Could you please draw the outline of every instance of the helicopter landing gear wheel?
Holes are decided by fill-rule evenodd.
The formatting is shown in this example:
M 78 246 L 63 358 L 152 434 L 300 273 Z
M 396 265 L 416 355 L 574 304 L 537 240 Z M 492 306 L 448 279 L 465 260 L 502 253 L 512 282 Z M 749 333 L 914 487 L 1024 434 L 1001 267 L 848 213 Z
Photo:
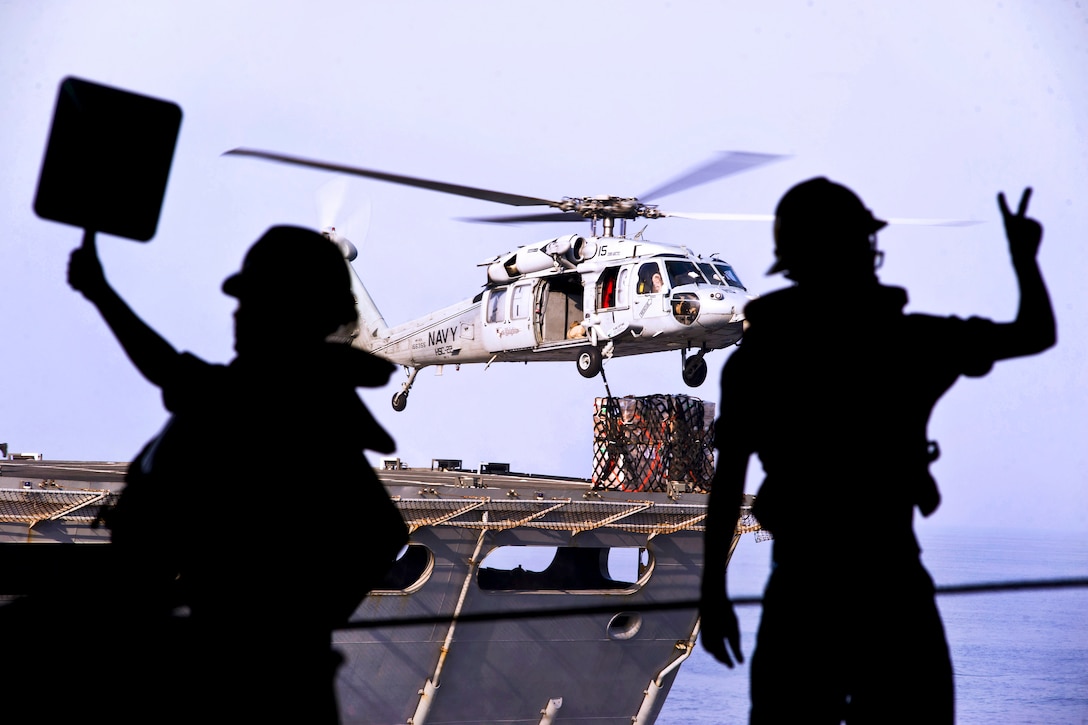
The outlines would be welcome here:
M 392 406 L 395 411 L 399 412 L 404 410 L 406 406 L 408 395 L 414 382 L 416 376 L 421 368 L 417 368 L 405 366 L 405 370 L 408 371 L 408 379 L 402 385 L 401 390 L 395 393 L 392 398 Z
M 600 350 L 596 346 L 591 346 L 582 351 L 579 355 L 576 361 L 578 370 L 581 375 L 586 378 L 593 378 L 601 371 L 602 363 L 602 355 Z
M 690 387 L 697 387 L 705 381 L 708 370 L 707 365 L 701 353 L 692 358 L 685 361 L 683 367 L 682 375 L 684 383 Z

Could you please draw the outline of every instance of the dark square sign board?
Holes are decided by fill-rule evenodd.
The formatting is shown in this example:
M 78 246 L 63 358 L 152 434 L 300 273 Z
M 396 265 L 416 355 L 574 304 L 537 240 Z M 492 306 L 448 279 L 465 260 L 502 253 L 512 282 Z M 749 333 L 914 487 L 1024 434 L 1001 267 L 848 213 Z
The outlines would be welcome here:
M 95 231 L 140 241 L 149 241 L 156 231 L 183 112 L 177 104 L 68 76 L 60 85 L 49 139 L 40 174 L 34 209 L 40 217 Z

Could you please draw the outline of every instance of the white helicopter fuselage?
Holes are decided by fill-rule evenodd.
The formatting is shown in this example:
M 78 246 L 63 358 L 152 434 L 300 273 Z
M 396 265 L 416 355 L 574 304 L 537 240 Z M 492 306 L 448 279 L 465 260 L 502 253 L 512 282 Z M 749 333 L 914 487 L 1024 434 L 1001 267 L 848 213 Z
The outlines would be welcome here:
M 588 378 L 603 372 L 603 359 L 680 349 L 684 383 L 696 387 L 706 379 L 706 352 L 738 343 L 743 330 L 745 303 L 751 298 L 729 265 L 715 258 L 703 259 L 683 247 L 647 242 L 639 234 L 626 238 L 626 222 L 638 219 L 682 218 L 754 221 L 766 216 L 665 211 L 649 201 L 774 161 L 782 156 L 728 150 L 638 197 L 606 195 L 553 198 L 529 196 L 256 149 L 234 148 L 225 154 L 263 159 L 519 207 L 548 207 L 548 212 L 475 219 L 498 223 L 590 221 L 591 235 L 557 237 L 486 260 L 487 282 L 483 291 L 466 301 L 392 328 L 387 325 L 360 281 L 355 286 L 360 315 L 358 328 L 338 331 L 336 338 L 350 337 L 352 344 L 408 368 L 410 377 L 393 397 L 393 409 L 402 410 L 416 375 L 424 366 L 502 361 L 576 360 L 579 373 Z M 355 249 L 329 226 L 325 236 L 340 243 L 350 264 Z
M 599 372 L 602 359 L 671 350 L 694 351 L 698 365 L 690 375 L 685 363 L 684 381 L 697 386 L 705 376 L 704 353 L 733 345 L 742 337 L 745 304 L 752 298 L 725 261 L 697 257 L 685 248 L 628 238 L 569 235 L 530 245 L 483 262 L 488 276 L 486 287 L 475 296 L 404 324 L 388 327 L 360 280 L 355 276 L 356 294 L 360 310 L 360 326 L 352 344 L 411 370 L 412 379 L 422 367 L 452 364 L 575 360 L 582 375 L 591 377 Z

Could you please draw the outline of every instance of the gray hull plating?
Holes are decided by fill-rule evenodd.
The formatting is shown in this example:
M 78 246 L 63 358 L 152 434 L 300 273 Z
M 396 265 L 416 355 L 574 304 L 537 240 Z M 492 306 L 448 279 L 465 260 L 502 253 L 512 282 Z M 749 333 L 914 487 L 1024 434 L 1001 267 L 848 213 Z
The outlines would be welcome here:
M 587 481 L 520 475 L 401 469 L 377 471 L 411 527 L 410 550 L 388 587 L 371 593 L 356 612 L 351 625 L 335 634 L 335 644 L 345 657 L 337 688 L 344 725 L 382 723 L 446 725 L 457 723 L 653 723 L 682 664 L 695 644 L 699 621 L 693 603 L 699 594 L 706 496 L 693 493 L 656 494 L 593 490 Z M 90 525 L 101 506 L 120 489 L 124 465 L 5 461 L 0 466 L 0 541 L 7 550 L 46 551 L 27 544 L 84 543 L 98 551 L 106 532 Z M 570 555 L 534 579 L 480 567 L 491 551 L 513 547 L 554 547 Z M 607 551 L 638 551 L 637 567 L 629 578 L 612 580 L 603 564 Z

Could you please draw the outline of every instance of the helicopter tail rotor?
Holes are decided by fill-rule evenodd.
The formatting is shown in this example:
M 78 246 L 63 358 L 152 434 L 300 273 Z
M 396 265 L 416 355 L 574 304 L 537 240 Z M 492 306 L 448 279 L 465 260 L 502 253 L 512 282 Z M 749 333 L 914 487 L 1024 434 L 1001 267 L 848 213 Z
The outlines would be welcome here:
M 316 191 L 315 200 L 318 212 L 319 229 L 325 236 L 338 245 L 347 260 L 352 262 L 358 255 L 358 249 L 346 235 L 349 234 L 359 240 L 365 239 L 370 220 L 371 206 L 369 198 L 356 194 L 350 194 L 349 178 L 343 176 L 338 176 L 323 185 Z M 345 209 L 350 208 L 350 214 L 345 215 Z
M 342 220 L 347 190 L 347 178 L 343 176 L 336 176 L 318 188 L 315 194 L 315 204 L 317 208 L 319 227 L 323 229 L 335 225 L 338 220 Z

